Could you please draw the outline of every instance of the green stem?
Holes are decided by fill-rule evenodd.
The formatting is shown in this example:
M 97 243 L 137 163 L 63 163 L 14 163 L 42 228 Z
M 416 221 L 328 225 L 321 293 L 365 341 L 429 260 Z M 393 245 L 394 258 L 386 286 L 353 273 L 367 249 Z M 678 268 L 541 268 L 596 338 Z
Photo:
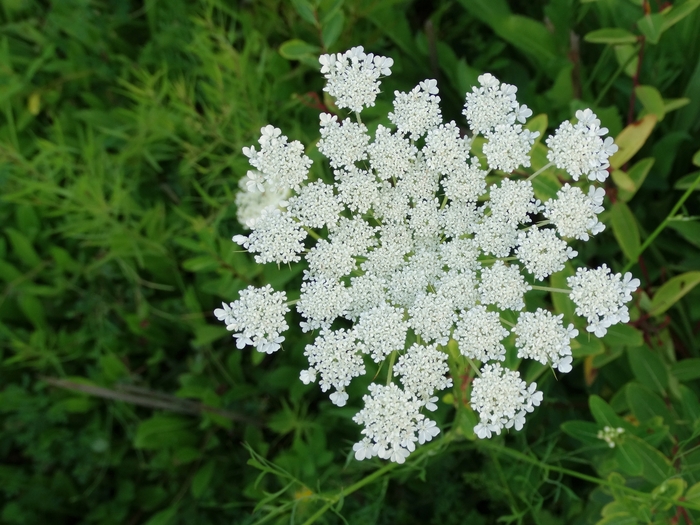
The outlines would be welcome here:
M 555 465 L 547 464 L 520 452 L 511 449 L 504 446 L 500 443 L 495 443 L 485 440 L 481 440 L 479 445 L 494 452 L 507 455 L 513 458 L 539 467 L 544 470 L 549 470 L 567 475 L 610 488 L 615 488 L 642 498 L 648 501 L 652 496 L 650 493 L 642 492 L 626 486 L 615 483 L 605 479 L 595 477 L 562 467 Z M 658 495 L 654 498 L 663 500 L 671 504 L 695 510 L 700 510 L 700 505 L 685 501 L 675 500 Z
M 531 289 L 536 290 L 546 291 L 559 293 L 563 293 L 570 294 L 571 290 L 559 288 L 543 286 L 535 285 L 531 285 Z
M 319 234 L 317 233 L 312 229 L 307 227 L 303 227 L 303 228 L 307 233 L 308 235 L 317 240 L 318 240 L 321 238 Z
M 481 377 L 481 374 L 478 368 L 471 358 L 470 358 L 466 356 L 465 357 L 470 366 L 475 372 L 478 377 Z
M 387 386 L 391 383 L 393 371 L 393 368 L 396 358 L 397 351 L 395 350 L 391 352 L 389 359 L 389 364 L 388 368 L 386 384 Z
M 329 498 L 323 506 L 308 519 L 302 525 L 311 525 L 329 509 L 330 507 L 366 485 L 374 481 L 399 466 L 399 464 L 393 462 L 388 464 L 343 490 L 339 493 Z M 435 440 L 418 448 L 410 457 L 415 458 L 439 446 L 449 443 L 453 437 L 450 431 L 440 440 Z
M 641 255 L 664 229 L 673 218 L 684 203 L 698 186 L 700 182 L 700 174 L 678 201 L 666 218 L 652 233 L 645 241 L 640 248 L 636 256 L 629 261 L 622 271 L 623 274 L 629 271 L 632 266 L 636 263 Z
M 554 162 L 550 162 L 538 170 L 527 178 L 526 181 L 530 181 L 549 168 L 554 165 Z

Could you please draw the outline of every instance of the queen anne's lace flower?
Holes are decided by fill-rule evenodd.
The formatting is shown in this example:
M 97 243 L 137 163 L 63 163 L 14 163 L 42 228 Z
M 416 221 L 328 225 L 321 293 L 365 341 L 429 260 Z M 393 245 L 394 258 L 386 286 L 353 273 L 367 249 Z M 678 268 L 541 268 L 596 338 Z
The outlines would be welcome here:
M 536 383 L 532 383 L 529 388 L 521 378 L 518 372 L 502 368 L 500 364 L 486 364 L 481 370 L 481 375 L 473 380 L 471 403 L 473 408 L 479 413 L 480 421 L 473 430 L 479 438 L 489 438 L 492 433 L 499 434 L 503 428 L 507 429 L 513 427 L 517 430 L 521 429 L 525 421 L 525 414 L 533 411 L 535 406 L 539 405 L 543 398 L 542 393 L 536 390 Z
M 577 124 L 573 125 L 568 120 L 562 123 L 553 136 L 549 137 L 546 142 L 549 148 L 548 159 L 559 168 L 565 170 L 577 181 L 581 175 L 586 175 L 590 180 L 604 182 L 608 175 L 609 163 L 607 159 L 619 149 L 610 136 L 604 140 L 600 138 L 608 133 L 608 129 L 600 126 L 600 122 L 590 109 L 576 111 L 576 116 L 579 120 Z
M 337 115 L 321 114 L 321 139 L 318 144 L 319 151 L 327 157 L 331 166 L 335 168 L 346 167 L 354 167 L 354 163 L 367 159 L 367 148 L 370 138 L 365 125 L 353 122 L 349 119 L 345 119 L 342 124 L 337 122 Z
M 501 340 L 508 336 L 508 332 L 501 323 L 499 313 L 494 311 L 487 311 L 483 305 L 479 305 L 461 313 L 454 332 L 453 337 L 459 344 L 460 352 L 466 356 L 484 362 L 492 360 L 504 361 L 506 352 Z
M 580 188 L 565 184 L 557 193 L 557 198 L 547 201 L 544 205 L 543 213 L 556 227 L 561 237 L 569 237 L 587 241 L 590 234 L 595 235 L 604 230 L 605 225 L 598 221 L 597 215 L 603 211 L 602 203 L 605 193 L 604 189 L 590 186 L 588 195 L 584 194 Z
M 265 183 L 273 190 L 299 189 L 301 184 L 307 177 L 312 162 L 304 153 L 304 146 L 298 141 L 288 142 L 288 138 L 281 134 L 281 129 L 269 125 L 262 128 L 259 143 L 261 147 L 261 151 L 256 151 L 254 147 L 243 148 L 243 152 L 249 159 L 250 164 L 259 170 Z M 261 192 L 266 190 L 263 183 L 254 173 L 252 179 L 249 172 L 249 177 L 254 184 L 249 186 L 249 190 L 256 189 Z
M 362 357 L 356 350 L 354 335 L 341 329 L 336 331 L 323 330 L 312 345 L 307 345 L 304 354 L 309 360 L 310 368 L 303 374 L 308 378 L 315 377 L 317 373 L 321 377 L 319 384 L 323 393 L 333 387 L 336 392 L 330 396 L 331 401 L 338 406 L 345 406 L 348 397 L 344 390 L 350 383 L 351 379 L 364 373 L 365 369 Z
M 379 92 L 380 76 L 387 76 L 391 74 L 393 59 L 381 56 L 375 56 L 371 53 L 365 54 L 362 46 L 357 46 L 344 53 L 323 55 L 318 59 L 322 66 L 321 70 L 328 82 L 323 89 L 336 99 L 336 106 L 340 108 L 348 108 L 353 111 L 360 112 L 364 106 L 374 106 L 376 96 Z
M 396 125 L 399 132 L 409 134 L 414 141 L 429 131 L 442 123 L 442 116 L 439 106 L 440 98 L 438 92 L 436 80 L 426 80 L 418 85 L 409 93 L 402 93 L 395 90 L 394 111 L 388 114 L 388 118 Z
M 566 241 L 586 240 L 604 229 L 597 217 L 603 210 L 604 189 L 592 186 L 585 192 L 567 183 L 544 205 L 536 198 L 531 178 L 519 170 L 530 166 L 530 151 L 537 135 L 523 126 L 532 112 L 516 100 L 516 88 L 485 73 L 466 99 L 464 114 L 474 135 L 481 135 L 483 156 L 477 157 L 458 122 L 443 123 L 436 80 L 425 80 L 408 93 L 396 92 L 390 127 L 362 123 L 358 116 L 321 114 L 319 152 L 328 158 L 330 167 L 314 174 L 334 173 L 334 181 L 306 182 L 310 162 L 299 142 L 291 141 L 272 125 L 261 129 L 260 150 L 244 148 L 252 166 L 241 185 L 248 190 L 236 199 L 250 233 L 233 237 L 260 262 L 292 263 L 304 257 L 306 266 L 296 307 L 303 332 L 320 331 L 304 352 L 310 364 L 298 377 L 306 384 L 317 382 L 337 406 L 352 405 L 346 389 L 353 377 L 366 373 L 365 364 L 373 360 L 382 375 L 364 397 L 364 407 L 354 418 L 365 436 L 352 447 L 358 460 L 376 457 L 402 463 L 417 446 L 433 439 L 441 430 L 424 413 L 437 409 L 439 391 L 452 385 L 448 370 L 473 378 L 470 403 L 480 417 L 474 433 L 484 439 L 505 429 L 521 430 L 527 414 L 542 402 L 542 394 L 500 363 L 532 358 L 563 373 L 572 370 L 570 340 L 578 334 L 572 325 L 564 327 L 561 316 L 542 310 L 520 313 L 512 332 L 504 327 L 514 315 L 503 310 L 522 311 L 532 279 L 542 280 L 562 269 L 576 253 Z M 235 335 L 239 348 L 250 345 L 265 353 L 279 349 L 288 309 L 284 293 L 267 288 L 242 290 L 239 300 L 214 311 Z M 615 146 L 591 110 L 577 112 L 578 123 L 564 123 L 548 141 L 550 161 L 577 178 L 603 181 Z M 639 282 L 630 275 L 613 274 L 604 266 L 596 270 L 580 270 L 567 280 L 576 313 L 588 319 L 588 331 L 602 336 L 610 325 L 630 319 L 626 305 Z M 336 107 L 357 112 L 375 103 L 381 76 L 390 74 L 391 59 L 368 54 L 360 46 L 344 53 L 323 55 L 320 59 L 328 93 L 336 98 Z M 476 375 L 463 369 L 464 360 L 482 369 Z M 455 343 L 466 360 L 443 348 Z M 518 169 L 512 180 L 502 175 Z
M 449 371 L 449 367 L 447 363 L 447 354 L 438 350 L 436 345 L 425 346 L 414 343 L 398 360 L 393 369 L 395 374 L 399 376 L 406 391 L 414 394 L 428 410 L 434 411 L 438 408 L 434 403 L 433 393 L 437 390 L 442 390 L 452 386 L 452 379 L 445 376 Z
M 300 192 L 296 195 L 288 199 L 287 209 L 291 216 L 297 218 L 302 225 L 312 228 L 322 228 L 326 226 L 332 227 L 336 225 L 338 221 L 340 212 L 343 210 L 343 205 L 334 194 L 333 190 L 333 186 L 326 184 L 321 181 L 317 181 L 303 186 Z
M 541 280 L 558 271 L 563 269 L 566 261 L 576 256 L 577 252 L 567 245 L 565 241 L 558 238 L 553 229 L 540 229 L 535 225 L 526 232 L 520 232 L 518 238 L 518 246 L 515 251 L 516 255 L 530 273 L 534 275 L 536 279 Z
M 562 323 L 563 313 L 556 316 L 538 307 L 536 313 L 522 312 L 519 317 L 517 324 L 512 330 L 517 336 L 514 344 L 518 349 L 517 357 L 533 359 L 543 364 L 549 364 L 564 374 L 572 370 L 571 364 L 572 360 L 570 346 L 570 340 L 577 336 L 578 332 L 571 323 L 566 329 Z
M 360 460 L 376 456 L 399 463 L 404 463 L 406 458 L 415 448 L 415 442 L 419 440 L 415 433 L 419 433 L 424 441 L 430 441 L 439 431 L 436 426 L 421 423 L 427 418 L 419 412 L 422 402 L 410 394 L 402 390 L 393 382 L 386 386 L 372 383 L 369 387 L 370 394 L 363 397 L 366 406 L 352 419 L 357 423 L 366 427 L 361 431 L 367 437 L 353 447 L 356 459 Z
M 294 221 L 289 213 L 283 213 L 278 209 L 267 209 L 263 210 L 262 214 L 252 225 L 252 231 L 249 236 L 238 235 L 233 237 L 233 241 L 245 247 L 249 252 L 260 254 L 255 256 L 256 262 L 261 263 L 275 262 L 282 263 L 296 262 L 300 260 L 299 253 L 304 250 L 303 241 L 306 237 L 307 233 L 300 228 L 299 224 Z
M 214 311 L 215 317 L 226 324 L 227 330 L 237 332 L 233 334 L 239 349 L 247 345 L 255 346 L 258 351 L 271 354 L 280 348 L 280 343 L 285 339 L 280 334 L 288 329 L 285 317 L 289 310 L 285 303 L 286 297 L 285 292 L 274 292 L 270 284 L 258 289 L 250 286 L 239 293 L 239 300 L 228 304 L 222 303 L 222 308 Z
M 500 260 L 495 262 L 492 266 L 483 268 L 481 274 L 481 282 L 479 287 L 480 299 L 482 304 L 494 304 L 502 309 L 521 310 L 525 305 L 523 299 L 524 294 L 531 288 L 525 281 L 518 267 L 514 265 L 507 266 Z
M 639 279 L 633 279 L 631 273 L 627 272 L 623 277 L 620 273 L 612 274 L 608 266 L 604 264 L 596 269 L 578 268 L 575 275 L 567 278 L 567 282 L 571 289 L 570 299 L 576 304 L 576 314 L 586 317 L 588 322 L 587 331 L 592 332 L 598 337 L 604 336 L 611 325 L 621 322 L 625 323 L 629 321 L 629 312 L 625 303 L 632 299 L 631 293 L 637 290 L 640 284 Z

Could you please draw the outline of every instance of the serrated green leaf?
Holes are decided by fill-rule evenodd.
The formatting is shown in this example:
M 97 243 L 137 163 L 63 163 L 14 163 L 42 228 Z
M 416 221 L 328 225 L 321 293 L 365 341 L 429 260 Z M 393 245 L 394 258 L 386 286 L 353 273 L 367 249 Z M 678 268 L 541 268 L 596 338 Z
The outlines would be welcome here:
M 700 271 L 691 271 L 674 277 L 665 283 L 657 290 L 652 299 L 649 314 L 652 315 L 660 315 L 664 313 L 697 285 L 700 281 Z
M 611 217 L 613 233 L 626 257 L 630 260 L 636 261 L 641 247 L 640 235 L 635 217 L 627 205 L 621 201 L 617 201 L 613 206 L 611 212 Z
M 659 13 L 654 13 L 652 14 L 648 14 L 638 20 L 637 25 L 638 28 L 646 38 L 647 41 L 652 44 L 657 44 L 662 35 L 665 30 L 664 26 L 665 22 L 664 16 Z
M 216 465 L 214 461 L 209 461 L 199 468 L 192 481 L 191 488 L 191 492 L 194 499 L 199 499 L 204 493 L 209 486 L 214 473 L 215 465 Z
M 655 417 L 661 417 L 665 423 L 669 424 L 674 423 L 673 415 L 660 396 L 641 384 L 634 381 L 629 383 L 625 387 L 625 396 L 631 411 L 638 420 L 642 422 L 646 422 L 651 420 Z
M 646 85 L 640 85 L 635 88 L 635 94 L 642 104 L 647 113 L 656 115 L 658 122 L 661 122 L 665 116 L 665 103 L 660 93 L 655 87 Z
M 622 28 L 603 28 L 589 32 L 585 35 L 584 40 L 589 43 L 608 44 L 633 44 L 637 42 L 638 36 Z
M 649 113 L 640 120 L 629 125 L 614 139 L 619 149 L 609 160 L 612 168 L 620 168 L 634 156 L 644 144 L 653 130 L 657 120 L 655 115 Z

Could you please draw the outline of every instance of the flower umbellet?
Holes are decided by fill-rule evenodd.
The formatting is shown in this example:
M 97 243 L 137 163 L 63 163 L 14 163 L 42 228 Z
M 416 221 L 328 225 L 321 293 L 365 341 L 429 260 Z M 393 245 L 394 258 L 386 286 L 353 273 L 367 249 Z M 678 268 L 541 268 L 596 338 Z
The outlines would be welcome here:
M 540 134 L 525 127 L 533 111 L 516 101 L 517 88 L 485 73 L 467 96 L 463 114 L 472 134 L 464 136 L 456 122 L 443 122 L 436 80 L 424 80 L 408 93 L 395 92 L 393 110 L 372 136 L 358 114 L 375 103 L 382 77 L 390 75 L 393 60 L 356 49 L 320 57 L 321 70 L 338 108 L 354 112 L 345 118 L 321 113 L 319 151 L 327 157 L 334 181 L 309 180 L 311 161 L 298 141 L 291 141 L 272 125 L 261 128 L 260 149 L 244 148 L 252 167 L 241 190 L 270 197 L 238 197 L 248 234 L 232 238 L 262 263 L 307 261 L 299 298 L 295 303 L 301 329 L 316 336 L 304 351 L 309 367 L 300 372 L 300 381 L 318 384 L 334 404 L 344 407 L 350 399 L 346 389 L 354 378 L 381 364 L 387 373 L 386 383 L 372 382 L 354 421 L 364 427 L 353 449 L 358 460 L 376 457 L 402 463 L 416 448 L 441 432 L 429 414 L 437 408 L 436 392 L 451 386 L 446 347 L 451 341 L 477 376 L 472 380 L 470 404 L 480 419 L 473 432 L 482 439 L 509 429 L 522 430 L 527 416 L 543 401 L 543 393 L 504 365 L 509 346 L 519 359 L 535 360 L 565 374 L 572 369 L 571 341 L 579 331 L 548 310 L 525 311 L 525 298 L 531 289 L 567 293 L 586 323 L 586 331 L 602 337 L 611 325 L 630 320 L 626 304 L 640 283 L 629 274 L 615 274 L 605 265 L 593 270 L 582 268 L 566 280 L 570 288 L 558 290 L 537 284 L 563 269 L 578 253 L 568 244 L 586 240 L 605 229 L 597 217 L 603 210 L 604 189 L 587 184 L 583 189 L 574 184 L 581 178 L 600 183 L 606 179 L 610 156 L 618 149 L 591 110 L 578 111 L 576 123 L 564 122 L 547 141 L 549 164 L 528 176 L 532 147 Z M 243 290 L 239 299 L 214 312 L 234 334 L 239 348 L 250 346 L 268 354 L 280 349 L 291 302 L 268 286 Z M 571 179 L 543 202 L 536 197 L 532 179 L 551 166 L 566 172 Z

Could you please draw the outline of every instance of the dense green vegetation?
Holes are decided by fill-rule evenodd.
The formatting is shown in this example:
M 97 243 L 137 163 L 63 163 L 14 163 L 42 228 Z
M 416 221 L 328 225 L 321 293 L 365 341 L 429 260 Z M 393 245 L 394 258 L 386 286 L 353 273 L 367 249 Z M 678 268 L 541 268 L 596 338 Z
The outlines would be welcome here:
M 700 1 L 592 0 L 509 1 L 293 0 L 230 1 L 218 0 L 1 0 L 0 15 L 0 522 L 10 524 L 63 524 L 398 523 L 496 523 L 580 524 L 695 523 L 700 514 L 700 279 Z M 592 107 L 623 149 L 607 186 L 605 232 L 578 249 L 581 264 L 607 262 L 616 271 L 629 268 L 643 283 L 631 307 L 632 323 L 612 329 L 601 342 L 580 336 L 574 349 L 575 370 L 558 380 L 549 372 L 538 379 L 546 400 L 521 432 L 476 442 L 469 407 L 461 402 L 460 384 L 442 401 L 437 416 L 444 432 L 403 465 L 353 460 L 351 450 L 359 429 L 350 419 L 359 407 L 336 408 L 315 388 L 297 380 L 311 335 L 292 330 L 283 351 L 271 356 L 239 349 L 211 312 L 250 283 L 298 290 L 302 267 L 258 266 L 229 239 L 240 232 L 233 198 L 249 166 L 240 149 L 256 142 L 260 128 L 270 122 L 304 144 L 315 144 L 324 94 L 316 56 L 357 46 L 395 58 L 394 73 L 381 84 L 385 93 L 410 89 L 425 77 L 438 79 L 445 117 L 459 121 L 464 94 L 485 70 L 519 87 L 519 97 L 550 131 L 579 108 Z M 605 426 L 625 428 L 625 439 L 612 449 L 596 435 Z M 384 97 L 366 117 L 380 122 L 392 101 Z M 320 162 L 320 153 L 311 146 L 306 153 Z

